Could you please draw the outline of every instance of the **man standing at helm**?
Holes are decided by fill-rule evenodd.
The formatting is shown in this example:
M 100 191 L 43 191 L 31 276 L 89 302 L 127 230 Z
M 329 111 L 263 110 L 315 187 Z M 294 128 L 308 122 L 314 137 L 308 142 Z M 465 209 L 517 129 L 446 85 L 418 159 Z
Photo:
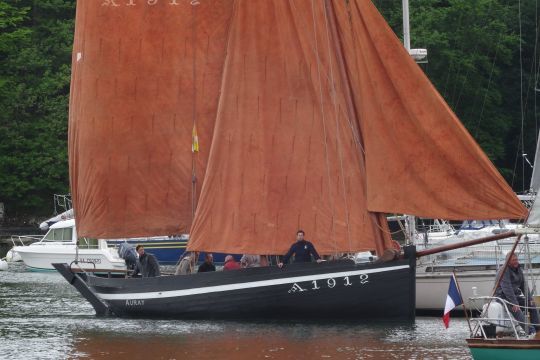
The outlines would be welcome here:
M 518 258 L 514 253 L 507 254 L 508 267 L 504 272 L 495 293 L 496 296 L 506 300 L 513 305 L 508 305 L 513 316 L 518 321 L 520 326 L 524 328 L 525 318 L 522 307 L 529 307 L 531 323 L 529 330 L 529 334 L 533 334 L 535 331 L 540 329 L 538 313 L 535 307 L 535 303 L 526 283 Z M 500 273 L 505 268 L 501 268 L 498 273 L 496 279 L 500 277 Z
M 282 268 L 284 263 L 287 264 L 290 258 L 294 253 L 294 259 L 295 263 L 302 262 L 311 262 L 311 257 L 312 255 L 319 264 L 322 261 L 315 248 L 312 243 L 304 239 L 305 234 L 303 230 L 298 230 L 297 232 L 296 241 L 291 247 L 287 253 L 283 258 L 282 262 L 278 263 L 278 267 Z

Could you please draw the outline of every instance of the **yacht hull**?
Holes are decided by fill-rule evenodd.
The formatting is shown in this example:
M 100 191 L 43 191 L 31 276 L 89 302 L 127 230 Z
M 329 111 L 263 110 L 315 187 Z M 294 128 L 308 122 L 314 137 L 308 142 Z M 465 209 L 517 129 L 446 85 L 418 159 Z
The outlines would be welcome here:
M 540 359 L 540 339 L 528 339 L 524 340 L 508 339 L 478 339 L 467 339 L 467 343 L 469 347 L 472 356 L 474 360 L 505 360 L 509 359 L 532 360 Z
M 100 278 L 85 274 L 72 274 L 66 264 L 54 264 L 55 268 L 94 306 L 97 315 L 112 315 L 124 317 L 221 319 L 294 318 L 301 319 L 340 318 L 344 319 L 381 318 L 410 321 L 414 320 L 414 263 L 406 259 L 382 264 L 357 264 L 347 261 L 299 264 L 293 264 L 281 269 L 274 267 L 251 268 L 232 271 L 138 279 L 134 278 L 120 279 Z
M 48 244 L 41 246 L 37 243 L 27 246 L 18 246 L 13 248 L 20 256 L 26 266 L 34 270 L 54 270 L 52 263 L 56 263 L 60 262 L 70 264 L 77 258 L 79 267 L 85 269 L 105 269 L 109 271 L 113 270 L 126 271 L 125 260 L 118 258 L 114 258 L 101 249 L 82 249 L 76 250 L 76 245 L 72 244 L 58 245 L 52 245 Z
M 443 312 L 448 291 L 449 283 L 452 272 L 448 271 L 434 272 L 426 272 L 424 267 L 418 267 L 416 275 L 416 309 L 420 311 L 438 311 Z M 456 271 L 456 277 L 467 309 L 476 309 L 480 304 L 475 304 L 468 298 L 483 296 L 492 296 L 492 292 L 495 282 L 496 270 L 470 270 L 461 272 Z M 540 269 L 534 269 L 532 273 L 536 283 L 536 288 L 540 289 Z

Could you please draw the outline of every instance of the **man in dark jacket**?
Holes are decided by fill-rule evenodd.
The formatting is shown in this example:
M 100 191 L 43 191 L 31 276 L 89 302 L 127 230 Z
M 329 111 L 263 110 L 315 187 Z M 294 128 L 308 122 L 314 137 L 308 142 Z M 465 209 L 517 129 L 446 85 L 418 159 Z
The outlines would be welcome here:
M 506 300 L 510 303 L 513 304 L 510 309 L 515 319 L 519 322 L 521 327 L 523 327 L 525 322 L 525 317 L 520 306 L 534 307 L 529 309 L 531 322 L 534 324 L 539 324 L 538 313 L 536 309 L 534 309 L 535 305 L 532 295 L 528 290 L 528 287 L 525 282 L 524 276 L 517 257 L 515 254 L 511 254 L 508 263 L 508 267 L 503 274 L 495 293 L 496 296 Z M 529 330 L 529 334 L 534 333 L 535 327 L 531 325 Z M 496 278 L 497 280 L 500 276 L 500 272 L 504 269 L 502 267 Z M 540 329 L 539 325 L 536 325 L 536 330 Z
M 205 256 L 205 262 L 199 266 L 198 270 L 199 274 L 201 272 L 207 272 L 216 271 L 215 265 L 213 263 L 213 256 L 211 253 L 207 253 Z
M 139 256 L 133 274 L 132 272 L 132 277 L 133 277 L 140 273 L 142 277 L 153 277 L 160 276 L 160 271 L 159 264 L 156 258 L 153 254 L 149 253 L 145 253 L 144 247 L 141 245 L 136 246 L 136 250 Z
M 293 244 L 287 253 L 283 258 L 282 262 L 278 263 L 278 267 L 283 267 L 283 264 L 288 262 L 291 256 L 294 254 L 294 262 L 311 262 L 311 256 L 313 256 L 319 264 L 322 261 L 315 248 L 312 243 L 304 239 L 305 234 L 303 230 L 298 230 L 297 232 L 296 243 Z

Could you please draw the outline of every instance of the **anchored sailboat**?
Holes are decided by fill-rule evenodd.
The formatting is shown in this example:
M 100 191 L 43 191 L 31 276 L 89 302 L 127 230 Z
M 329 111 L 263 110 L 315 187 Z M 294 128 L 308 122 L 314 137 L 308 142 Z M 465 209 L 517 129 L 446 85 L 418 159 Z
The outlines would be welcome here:
M 150 236 L 157 233 L 190 232 L 189 250 L 273 255 L 285 253 L 297 230 L 302 227 L 321 255 L 374 251 L 380 255 L 392 246 L 385 213 L 404 213 L 433 218 L 460 219 L 523 218 L 527 212 L 512 191 L 419 68 L 370 1 L 315 1 L 255 0 L 119 2 L 111 0 L 103 2 L 83 1 L 78 3 L 75 34 L 69 132 L 70 175 L 74 207 L 80 235 L 104 238 Z M 415 295 L 415 249 L 407 248 L 405 258 L 383 263 L 327 262 L 323 264 L 294 264 L 283 269 L 271 267 L 212 273 L 142 279 L 102 279 L 72 272 L 67 265 L 57 264 L 56 268 L 92 303 L 97 313 L 125 316 L 210 317 L 320 316 L 339 317 L 381 317 L 414 319 Z

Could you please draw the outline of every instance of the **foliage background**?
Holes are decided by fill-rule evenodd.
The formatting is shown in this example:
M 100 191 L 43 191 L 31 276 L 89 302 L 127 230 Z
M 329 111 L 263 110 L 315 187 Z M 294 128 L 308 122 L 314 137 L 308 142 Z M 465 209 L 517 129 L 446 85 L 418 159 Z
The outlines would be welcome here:
M 0 202 L 4 203 L 7 217 L 24 217 L 30 215 L 49 215 L 52 211 L 53 193 L 68 193 L 67 136 L 67 122 L 70 74 L 71 51 L 73 35 L 75 7 L 75 0 L 45 0 L 41 1 L 23 0 L 0 0 Z
M 528 189 L 531 170 L 521 155 L 524 151 L 533 162 L 538 133 L 537 108 L 535 87 L 538 87 L 538 0 L 410 0 L 411 47 L 428 49 L 428 62 L 420 65 L 471 133 L 516 191 L 520 192 Z M 51 216 L 54 193 L 69 193 L 67 155 L 67 126 L 71 54 L 76 0 L 0 0 L 0 202 L 4 202 L 7 218 L 23 219 L 32 216 Z M 402 9 L 400 0 L 372 0 L 385 17 L 398 36 L 402 38 Z

